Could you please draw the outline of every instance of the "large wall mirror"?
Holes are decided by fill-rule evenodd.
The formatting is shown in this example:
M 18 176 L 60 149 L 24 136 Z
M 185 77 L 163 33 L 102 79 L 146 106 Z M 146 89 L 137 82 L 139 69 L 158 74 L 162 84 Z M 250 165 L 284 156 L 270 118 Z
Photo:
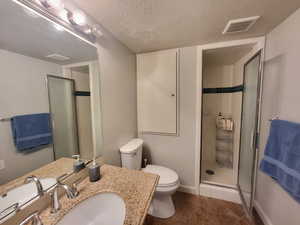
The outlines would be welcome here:
M 0 183 L 1 201 L 6 201 L 5 197 L 9 195 L 9 189 L 15 186 L 17 180 L 21 180 L 28 175 L 34 175 L 39 176 L 39 168 L 48 168 L 50 177 L 56 178 L 63 173 L 72 172 L 73 155 L 79 155 L 85 160 L 90 160 L 101 154 L 95 142 L 99 143 L 100 137 L 96 138 L 95 129 L 99 129 L 100 124 L 96 124 L 92 121 L 98 121 L 100 109 L 99 72 L 97 48 L 89 43 L 75 36 L 31 11 L 10 0 L 0 0 L 0 7 L 0 133 Z M 56 166 L 52 163 L 66 158 L 63 165 Z M 7 207 L 1 202 L 0 212 Z

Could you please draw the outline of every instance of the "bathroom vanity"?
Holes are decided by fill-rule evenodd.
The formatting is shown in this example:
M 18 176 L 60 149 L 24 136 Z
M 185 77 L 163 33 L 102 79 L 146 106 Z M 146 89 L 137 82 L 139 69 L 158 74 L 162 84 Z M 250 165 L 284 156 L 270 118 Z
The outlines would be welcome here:
M 62 182 L 72 182 L 75 180 L 81 180 L 87 176 L 87 169 L 84 169 L 76 174 L 72 171 L 74 160 L 70 158 L 62 158 L 52 162 L 39 168 L 13 180 L 3 185 L 0 185 L 0 208 L 2 212 L 1 214 L 0 223 L 1 224 L 8 220 L 16 215 L 17 217 L 19 212 L 25 211 L 33 205 L 38 203 L 40 199 L 44 201 L 47 194 L 56 184 L 59 180 Z M 27 183 L 24 182 L 27 178 L 32 176 L 33 174 L 36 178 L 42 185 L 43 197 L 38 193 L 36 183 L 32 181 Z M 102 163 L 101 158 L 97 159 L 100 164 Z M 14 208 L 10 205 L 15 205 L 15 208 Z
M 121 225 L 142 225 L 149 209 L 159 178 L 157 175 L 140 171 L 131 170 L 108 165 L 101 166 L 101 179 L 96 182 L 90 182 L 87 174 L 81 182 L 77 184 L 77 188 L 79 195 L 73 199 L 69 199 L 64 194 L 60 199 L 61 209 L 55 213 L 51 213 L 51 204 L 47 204 L 42 207 L 36 203 L 39 201 L 49 201 L 48 195 L 43 199 L 39 199 L 35 204 L 39 206 L 30 206 L 23 211 L 23 214 L 30 215 L 38 210 L 39 217 L 43 225 L 65 225 L 70 224 L 74 225 L 86 223 L 93 224 L 110 224 L 119 225 L 114 221 L 119 221 Z M 19 224 L 19 218 L 13 217 L 4 222 L 3 225 L 8 225 Z M 41 170 L 40 176 L 46 176 L 48 170 Z
M 44 225 L 54 225 L 58 223 L 62 218 L 73 210 L 79 204 L 100 194 L 107 193 L 114 193 L 120 196 L 123 200 L 125 204 L 125 216 L 124 225 L 142 225 L 146 216 L 159 178 L 157 175 L 117 167 L 108 165 L 103 165 L 101 168 L 101 174 L 102 178 L 97 182 L 91 183 L 88 177 L 83 180 L 78 186 L 79 193 L 80 193 L 78 197 L 72 200 L 68 199 L 65 195 L 61 198 L 62 208 L 57 214 L 50 214 L 50 207 L 41 212 L 40 216 Z M 118 213 L 117 206 L 114 206 L 116 211 L 113 215 L 110 215 L 111 218 L 120 216 L 116 212 Z M 99 202 L 99 214 L 101 214 L 101 200 Z M 88 217 L 84 218 L 88 221 L 92 218 Z M 104 207 L 109 207 L 109 205 L 105 205 Z M 95 209 L 91 208 L 92 212 Z M 101 221 L 97 221 L 101 224 Z M 76 224 L 74 221 L 72 224 Z M 64 225 L 59 223 L 57 224 Z

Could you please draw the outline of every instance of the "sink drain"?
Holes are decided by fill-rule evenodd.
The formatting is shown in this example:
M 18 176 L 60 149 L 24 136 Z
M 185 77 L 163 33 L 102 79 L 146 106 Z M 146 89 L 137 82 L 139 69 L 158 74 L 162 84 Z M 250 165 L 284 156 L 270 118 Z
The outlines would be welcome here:
M 206 169 L 206 173 L 209 175 L 214 175 L 216 173 L 212 170 L 208 169 L 207 171 Z

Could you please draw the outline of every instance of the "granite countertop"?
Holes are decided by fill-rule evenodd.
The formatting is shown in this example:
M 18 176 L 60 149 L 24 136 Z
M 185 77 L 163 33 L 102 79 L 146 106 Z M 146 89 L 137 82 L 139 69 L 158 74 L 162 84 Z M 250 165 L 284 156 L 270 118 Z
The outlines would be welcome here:
M 97 182 L 91 183 L 88 177 L 83 180 L 78 186 L 78 188 L 80 195 L 74 199 L 67 199 L 66 195 L 62 196 L 60 200 L 62 207 L 58 213 L 54 214 L 50 214 L 50 206 L 41 212 L 40 216 L 44 225 L 54 225 L 75 206 L 82 201 L 99 193 L 106 192 L 112 192 L 120 195 L 124 199 L 126 206 L 126 215 L 124 225 L 142 225 L 147 214 L 155 189 L 159 179 L 159 176 L 141 171 L 135 171 L 108 165 L 103 165 L 101 168 L 101 174 L 102 178 Z
M 47 178 L 51 177 L 56 178 L 66 173 L 72 172 L 74 159 L 70 158 L 61 158 L 59 159 L 39 168 L 28 173 L 9 182 L 0 186 L 0 195 L 4 194 L 10 190 L 23 184 L 26 177 L 33 175 L 37 176 L 39 178 Z

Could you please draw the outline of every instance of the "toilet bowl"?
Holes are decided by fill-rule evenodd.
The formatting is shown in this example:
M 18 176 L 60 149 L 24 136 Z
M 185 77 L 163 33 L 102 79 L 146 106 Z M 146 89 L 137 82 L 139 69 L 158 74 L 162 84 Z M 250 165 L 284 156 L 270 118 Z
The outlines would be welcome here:
M 159 181 L 154 194 L 148 214 L 160 218 L 169 218 L 175 214 L 175 208 L 171 197 L 176 191 L 180 185 L 179 178 L 176 172 L 168 168 L 162 166 L 154 165 L 147 165 L 145 169 L 144 167 L 141 171 L 154 174 L 159 175 Z M 130 169 L 141 170 L 142 156 L 142 150 L 143 140 L 139 139 L 133 139 L 128 143 L 120 148 L 121 155 L 122 167 Z
M 148 213 L 153 216 L 155 217 L 162 218 L 168 218 L 174 215 L 175 213 L 175 208 L 171 196 L 175 193 L 179 186 L 179 178 L 176 172 L 168 168 L 160 166 L 154 165 L 147 165 L 147 167 L 142 169 L 145 172 L 156 174 L 160 176 L 160 177 L 151 205 L 150 209 Z

